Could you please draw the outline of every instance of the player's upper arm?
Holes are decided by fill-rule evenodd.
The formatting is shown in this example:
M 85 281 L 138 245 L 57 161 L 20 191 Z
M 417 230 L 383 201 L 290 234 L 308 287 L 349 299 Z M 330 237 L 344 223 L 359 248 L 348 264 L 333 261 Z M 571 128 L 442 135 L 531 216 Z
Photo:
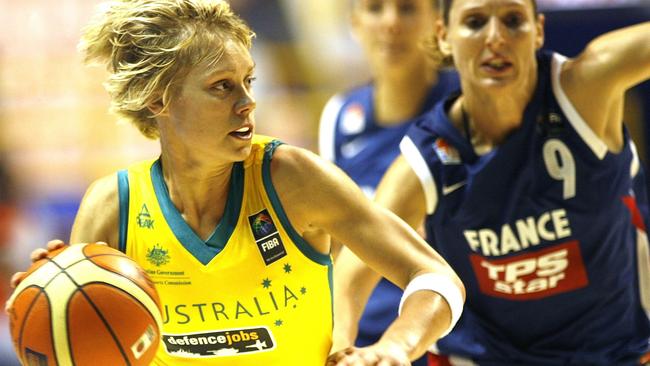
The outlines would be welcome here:
M 336 239 L 342 242 L 372 268 L 399 286 L 403 286 L 418 273 L 448 271 L 448 266 L 419 236 L 415 231 L 390 212 L 369 200 L 352 180 L 339 169 L 315 155 L 299 148 L 281 145 L 277 150 L 272 165 L 272 179 L 287 215 L 295 228 L 301 232 L 307 229 L 322 229 Z
M 376 191 L 375 200 L 379 205 L 388 209 L 404 220 L 412 227 L 416 229 L 421 225 L 426 214 L 425 199 L 424 191 L 421 183 L 417 176 L 403 155 L 399 155 L 398 157 L 391 165 L 384 175 Z
M 335 222 L 346 215 L 346 210 L 335 210 L 334 207 L 342 207 L 355 201 L 361 205 L 367 204 L 366 200 L 358 201 L 364 195 L 358 187 L 346 174 L 333 164 L 306 150 L 287 145 L 281 145 L 276 150 L 273 157 L 271 168 L 272 181 L 281 199 L 284 208 L 292 222 L 293 226 L 300 232 L 319 228 L 323 229 L 330 222 Z
M 75 243 L 104 241 L 110 246 L 114 248 L 118 248 L 119 216 L 119 202 L 117 178 L 116 173 L 97 180 L 90 185 L 83 198 L 73 225 L 70 242 Z
M 650 79 L 650 43 L 648 39 L 650 32 L 650 21 L 610 32 L 598 37 L 589 43 L 584 52 L 576 58 L 576 63 L 580 63 L 585 77 L 594 79 L 599 82 L 601 88 L 609 87 L 624 91 L 645 80 Z
M 574 59 L 570 60 L 563 66 L 561 74 L 561 85 L 576 110 L 597 135 L 607 141 L 612 135 L 616 136 L 615 142 L 607 145 L 620 145 L 622 139 L 621 130 L 623 101 L 626 90 L 650 78 L 650 43 L 647 38 L 650 33 L 650 22 L 646 22 L 607 33 L 598 37 L 589 43 L 583 52 Z

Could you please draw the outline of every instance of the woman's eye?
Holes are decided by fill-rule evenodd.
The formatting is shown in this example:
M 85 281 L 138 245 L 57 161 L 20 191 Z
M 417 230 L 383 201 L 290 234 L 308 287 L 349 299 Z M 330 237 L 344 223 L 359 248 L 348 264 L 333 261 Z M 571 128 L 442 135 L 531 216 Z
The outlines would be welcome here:
M 486 22 L 486 21 L 485 17 L 474 15 L 466 18 L 464 24 L 465 22 L 466 26 L 472 29 L 480 29 Z
M 365 7 L 366 11 L 370 12 L 371 13 L 377 13 L 381 12 L 382 8 L 382 3 L 378 1 L 370 1 L 372 2 L 368 2 Z
M 219 91 L 226 91 L 231 89 L 231 86 L 229 82 L 227 81 L 220 81 L 214 84 L 213 84 L 212 88 Z
M 246 80 L 246 84 L 250 86 L 251 84 L 252 86 L 253 82 L 258 78 L 254 77 L 248 77 Z
M 411 14 L 415 12 L 416 10 L 416 6 L 412 3 L 404 3 L 399 6 L 399 12 L 402 14 Z
M 505 17 L 504 22 L 505 25 L 510 28 L 516 28 L 520 26 L 522 24 L 523 20 L 522 16 L 520 14 L 512 13 L 514 14 L 509 14 Z

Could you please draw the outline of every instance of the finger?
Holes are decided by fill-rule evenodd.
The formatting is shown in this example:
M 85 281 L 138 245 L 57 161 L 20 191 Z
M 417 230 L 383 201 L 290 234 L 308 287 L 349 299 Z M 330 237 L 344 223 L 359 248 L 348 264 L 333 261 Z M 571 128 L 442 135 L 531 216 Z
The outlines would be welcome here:
M 6 301 L 4 309 L 6 315 L 9 316 L 10 314 L 9 310 L 11 307 L 12 303 L 9 302 L 11 301 Z
M 345 359 L 346 359 L 346 355 L 343 351 L 339 351 L 330 355 L 328 358 L 328 366 L 331 364 L 332 365 L 342 365 L 340 362 Z
M 13 275 L 10 280 L 10 286 L 13 288 L 15 288 L 22 280 L 25 274 L 25 272 L 18 272 L 14 274 Z
M 43 248 L 38 248 L 31 252 L 30 257 L 31 261 L 34 262 L 46 257 L 48 253 L 48 250 Z
M 66 245 L 65 244 L 62 240 L 56 239 L 52 240 L 47 243 L 47 250 L 52 251 L 62 247 Z
M 380 366 L 402 366 L 402 364 L 398 362 L 393 362 L 392 360 L 382 359 L 375 365 Z
M 338 356 L 333 364 L 333 365 L 340 366 L 350 366 L 361 365 L 363 364 L 358 362 L 360 362 L 359 357 L 355 354 L 347 354 L 339 353 Z

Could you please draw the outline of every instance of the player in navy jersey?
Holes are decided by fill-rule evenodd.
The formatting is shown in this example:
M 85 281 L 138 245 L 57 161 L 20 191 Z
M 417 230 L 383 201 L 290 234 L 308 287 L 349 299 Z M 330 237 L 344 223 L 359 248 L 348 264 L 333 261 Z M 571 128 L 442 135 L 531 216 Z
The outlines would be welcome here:
M 437 342 L 438 356 L 430 356 L 430 365 L 637 365 L 649 362 L 650 314 L 650 255 L 645 224 L 638 206 L 646 195 L 633 189 L 640 170 L 636 151 L 622 120 L 625 91 L 650 77 L 650 22 L 628 27 L 597 37 L 574 60 L 542 50 L 544 17 L 536 12 L 534 0 L 457 0 L 444 2 L 443 20 L 437 32 L 440 52 L 452 57 L 461 79 L 462 91 L 450 96 L 412 126 L 400 145 L 401 155 L 389 169 L 378 188 L 376 200 L 416 227 L 425 218 L 427 239 L 457 271 L 467 287 L 467 303 L 459 323 L 449 335 Z M 352 268 L 357 261 L 345 250 L 339 255 L 338 262 Z M 352 283 L 344 291 L 363 294 L 364 290 L 354 286 L 370 286 L 371 280 Z M 352 321 L 361 310 L 352 308 Z M 378 277 L 366 269 L 368 280 Z
M 319 140 L 320 154 L 340 167 L 356 182 L 369 197 L 374 196 L 374 191 L 384 173 L 399 153 L 399 143 L 414 119 L 429 109 L 448 92 L 458 87 L 457 75 L 449 70 L 439 71 L 438 63 L 426 54 L 422 46 L 423 41 L 434 33 L 436 14 L 434 0 L 353 0 L 351 10 L 351 25 L 356 38 L 360 43 L 367 58 L 372 77 L 372 82 L 332 97 L 324 109 L 321 119 Z M 386 279 L 382 279 L 372 293 L 360 322 L 355 345 L 366 346 L 376 342 L 396 316 L 402 290 Z M 335 281 L 350 281 L 344 268 L 335 268 Z M 344 338 L 343 343 L 354 341 L 354 333 L 335 335 Z M 413 363 L 418 366 L 426 365 L 426 357 Z M 343 310 L 334 312 L 339 316 L 346 316 Z

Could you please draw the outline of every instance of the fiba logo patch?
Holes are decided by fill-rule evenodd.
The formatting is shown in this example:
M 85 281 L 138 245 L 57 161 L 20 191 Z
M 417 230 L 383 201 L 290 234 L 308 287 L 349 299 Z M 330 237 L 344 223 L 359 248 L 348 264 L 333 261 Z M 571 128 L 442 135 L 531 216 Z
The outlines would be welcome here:
M 158 244 L 148 249 L 146 254 L 146 258 L 148 262 L 158 267 L 167 264 L 170 260 L 169 251 L 164 249 Z
M 276 230 L 273 223 L 271 219 L 266 212 L 261 212 L 253 217 L 251 224 L 255 237 L 265 237 L 267 236 Z
M 269 265 L 285 256 L 287 254 L 278 231 L 270 215 L 266 209 L 265 209 L 257 213 L 248 217 L 251 229 L 256 243 L 266 265 Z

